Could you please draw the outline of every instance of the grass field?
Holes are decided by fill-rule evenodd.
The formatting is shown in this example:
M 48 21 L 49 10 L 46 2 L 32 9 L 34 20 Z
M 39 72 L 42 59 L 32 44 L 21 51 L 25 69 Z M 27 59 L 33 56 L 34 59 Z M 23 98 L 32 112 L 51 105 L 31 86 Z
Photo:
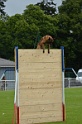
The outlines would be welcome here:
M 65 89 L 65 93 L 66 109 L 66 121 L 64 122 L 60 122 L 46 123 L 47 124 L 82 124 L 82 88 L 68 88 L 70 89 Z M 12 124 L 13 110 L 14 106 L 13 108 L 14 104 L 13 106 L 14 95 L 14 91 L 0 91 L 0 124 Z
M 13 111 L 14 107 L 13 102 L 14 104 L 14 91 L 0 91 L 0 124 L 12 124 Z

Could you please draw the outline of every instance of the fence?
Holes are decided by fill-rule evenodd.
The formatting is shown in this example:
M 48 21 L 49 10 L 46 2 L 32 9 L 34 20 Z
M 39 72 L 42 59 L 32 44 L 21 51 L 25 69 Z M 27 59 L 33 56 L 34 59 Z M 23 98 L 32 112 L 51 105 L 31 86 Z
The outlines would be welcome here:
M 65 81 L 64 86 L 65 88 L 76 87 L 82 86 L 82 83 L 75 80 L 77 79 L 74 78 L 65 78 L 64 83 Z
M 14 90 L 15 88 L 15 80 L 2 80 L 4 81 L 0 80 L 0 90 L 6 90 L 4 91 L 9 90 Z
M 15 86 L 15 67 L 0 67 L 0 90 L 14 90 Z

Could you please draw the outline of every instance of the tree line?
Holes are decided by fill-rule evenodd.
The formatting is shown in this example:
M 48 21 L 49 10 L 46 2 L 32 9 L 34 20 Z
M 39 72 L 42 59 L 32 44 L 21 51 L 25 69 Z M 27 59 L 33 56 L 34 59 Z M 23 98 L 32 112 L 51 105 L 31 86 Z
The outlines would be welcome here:
M 58 11 L 56 5 L 54 2 L 54 0 L 51 0 L 45 4 L 44 3 L 43 1 L 36 4 L 35 5 L 31 4 L 27 6 L 26 7 L 22 14 L 15 14 L 14 16 L 10 16 L 5 12 L 3 8 L 5 7 L 4 2 L 6 2 L 6 0 L 1 0 L 0 3 L 0 57 L 12 60 L 14 59 L 14 50 L 15 46 L 18 46 L 19 48 L 30 49 L 36 49 L 36 46 L 41 37 L 47 34 L 48 34 L 55 38 L 54 42 L 51 49 L 60 48 L 60 46 L 64 46 L 65 50 L 65 67 L 71 67 L 75 69 L 76 70 L 80 68 L 82 68 L 82 0 L 64 0 L 61 5 L 61 6 L 58 7 Z

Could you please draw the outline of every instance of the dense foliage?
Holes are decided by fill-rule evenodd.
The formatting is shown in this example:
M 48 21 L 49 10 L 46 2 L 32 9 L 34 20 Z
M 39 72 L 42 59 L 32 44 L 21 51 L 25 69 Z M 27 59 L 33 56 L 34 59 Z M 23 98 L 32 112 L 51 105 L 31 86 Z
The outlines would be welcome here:
M 78 68 L 82 68 L 82 56 L 81 58 L 82 54 L 82 0 L 75 0 L 77 1 L 71 0 L 65 0 L 59 8 L 59 16 L 58 14 L 59 18 L 58 16 L 59 20 L 59 31 L 58 35 L 61 40 L 63 40 L 63 44 L 65 48 L 65 56 L 67 56 L 66 59 L 66 66 Z
M 3 15 L 5 15 L 4 8 L 5 7 L 4 2 L 8 1 L 6 0 L 0 0 L 0 16 Z
M 37 5 L 41 8 L 42 11 L 43 9 L 44 13 L 44 14 L 51 15 L 52 15 L 52 16 L 56 14 L 56 3 L 55 5 L 54 0 L 51 0 L 46 3 L 44 1 L 46 0 L 43 0 L 43 1 L 36 4 Z
M 14 57 L 14 47 L 17 46 L 20 48 L 36 48 L 37 43 L 43 35 L 49 34 L 53 37 L 55 38 L 52 48 L 59 48 L 63 45 L 65 48 L 65 66 L 68 67 L 72 67 L 75 69 L 82 68 L 82 56 L 81 58 L 82 52 L 82 0 L 73 0 L 67 0 L 63 1 L 61 7 L 60 5 L 58 9 L 59 11 L 60 12 L 56 13 L 56 4 L 52 1 L 54 0 L 50 0 L 50 2 L 49 2 L 44 5 L 43 2 L 39 3 L 38 3 L 35 5 L 29 4 L 31 5 L 26 6 L 26 8 L 23 13 L 24 14 L 17 14 L 13 16 L 9 16 L 5 15 L 4 17 L 0 17 L 0 57 L 2 57 L 8 59 L 13 59 Z M 4 0 L 3 0 L 0 2 L 0 6 L 2 1 L 6 1 Z

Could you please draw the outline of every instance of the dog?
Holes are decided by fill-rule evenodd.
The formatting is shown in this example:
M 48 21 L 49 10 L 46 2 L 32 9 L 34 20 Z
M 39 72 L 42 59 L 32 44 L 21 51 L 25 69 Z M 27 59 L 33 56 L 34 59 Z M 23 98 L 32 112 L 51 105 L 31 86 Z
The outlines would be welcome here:
M 44 35 L 46 36 L 43 36 L 37 45 L 37 49 L 43 49 L 43 54 L 45 51 L 45 44 L 48 44 L 48 53 L 50 53 L 50 44 L 52 44 L 54 40 L 52 37 L 53 36 L 48 35 Z

